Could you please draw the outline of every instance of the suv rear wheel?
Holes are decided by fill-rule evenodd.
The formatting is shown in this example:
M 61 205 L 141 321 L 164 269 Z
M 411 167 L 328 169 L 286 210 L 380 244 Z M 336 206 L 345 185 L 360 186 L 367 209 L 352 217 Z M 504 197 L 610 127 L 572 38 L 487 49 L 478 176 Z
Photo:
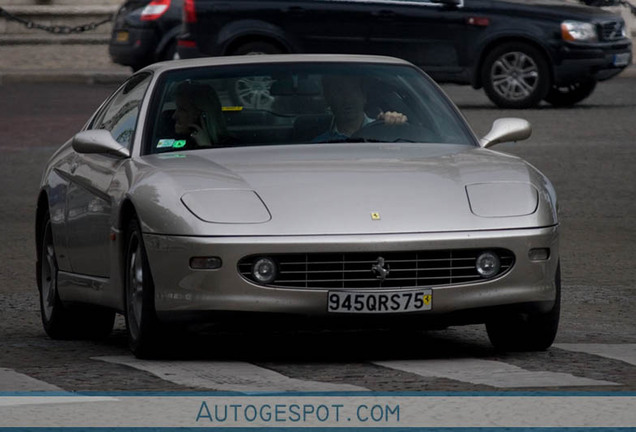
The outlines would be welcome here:
M 536 48 L 526 43 L 520 42 L 508 42 L 493 49 L 485 58 L 482 69 L 482 80 L 486 94 L 496 105 L 502 108 L 528 108 L 536 106 L 546 97 L 551 86 L 551 79 L 548 64 L 543 54 Z
M 280 47 L 272 43 L 264 41 L 253 41 L 244 43 L 231 50 L 230 55 L 250 55 L 273 54 L 280 54 L 284 52 Z

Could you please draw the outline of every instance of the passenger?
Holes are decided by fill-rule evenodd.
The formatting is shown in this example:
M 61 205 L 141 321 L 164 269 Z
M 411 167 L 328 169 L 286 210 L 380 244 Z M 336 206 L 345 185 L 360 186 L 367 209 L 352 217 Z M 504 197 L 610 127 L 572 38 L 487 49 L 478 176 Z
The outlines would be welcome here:
M 234 141 L 227 129 L 220 101 L 214 89 L 209 85 L 193 83 L 188 80 L 181 83 L 177 86 L 175 95 L 176 109 L 172 117 L 175 122 L 174 131 L 180 135 L 191 137 L 198 147 L 212 147 L 229 145 Z
M 374 119 L 367 116 L 364 109 L 367 99 L 360 77 L 352 76 L 327 76 L 322 79 L 323 87 L 323 94 L 326 102 L 330 108 L 334 118 L 329 130 L 315 138 L 313 142 L 324 142 L 344 140 L 350 137 L 356 132 L 376 120 L 381 120 L 388 125 L 398 125 L 406 123 L 408 119 L 406 115 L 393 111 L 380 112 Z

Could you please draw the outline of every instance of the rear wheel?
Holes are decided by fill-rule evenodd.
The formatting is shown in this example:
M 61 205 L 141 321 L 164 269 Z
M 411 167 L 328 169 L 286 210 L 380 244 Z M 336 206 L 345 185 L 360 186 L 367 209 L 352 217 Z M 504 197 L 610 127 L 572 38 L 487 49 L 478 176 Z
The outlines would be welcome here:
M 177 41 L 175 40 L 171 40 L 167 45 L 165 49 L 164 49 L 160 59 L 161 61 L 178 60 L 179 58 L 177 50 Z
M 269 42 L 263 41 L 250 41 L 242 44 L 231 50 L 230 55 L 251 55 L 274 54 L 280 54 L 284 52 L 279 46 Z
M 560 314 L 561 292 L 560 264 L 556 272 L 555 278 L 556 296 L 554 305 L 550 311 L 543 313 L 511 314 L 499 317 L 486 323 L 487 333 L 492 344 L 498 349 L 504 351 L 540 351 L 545 350 L 551 346 L 557 334 Z
M 145 358 L 154 356 L 157 352 L 160 325 L 156 316 L 154 298 L 154 286 L 139 224 L 135 219 L 129 223 L 127 230 L 125 278 L 126 319 L 129 347 L 136 357 Z
M 48 211 L 42 220 L 42 235 L 41 252 L 38 265 L 38 272 L 41 318 L 44 330 L 50 338 L 57 339 L 88 338 L 94 339 L 106 337 L 112 331 L 115 315 L 114 311 L 95 307 L 83 306 L 77 306 L 73 308 L 66 307 L 60 299 L 58 291 L 58 270 L 51 221 Z
M 486 94 L 496 105 L 502 108 L 527 108 L 537 106 L 547 94 L 551 86 L 550 69 L 544 55 L 536 48 L 526 43 L 520 42 L 508 42 L 493 49 L 485 58 L 482 70 L 482 80 Z
M 564 107 L 571 106 L 587 98 L 595 89 L 597 81 L 593 79 L 590 79 L 579 82 L 572 83 L 568 85 L 560 86 L 553 86 L 550 90 L 545 98 L 545 101 L 556 107 Z
M 231 95 L 235 103 L 246 108 L 257 109 L 270 109 L 274 101 L 274 97 L 270 93 L 270 89 L 273 81 L 267 77 L 245 77 L 234 82 L 232 88 Z M 279 54 L 285 52 L 280 47 L 272 43 L 264 41 L 253 41 L 242 44 L 231 50 L 230 55 L 254 55 Z

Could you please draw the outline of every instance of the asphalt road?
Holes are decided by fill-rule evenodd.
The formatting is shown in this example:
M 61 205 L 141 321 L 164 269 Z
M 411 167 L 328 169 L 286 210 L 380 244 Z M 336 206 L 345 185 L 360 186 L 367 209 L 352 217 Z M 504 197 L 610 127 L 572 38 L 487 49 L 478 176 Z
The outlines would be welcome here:
M 2 175 L 0 202 L 0 391 L 60 389 L 106 391 L 236 390 L 241 376 L 245 386 L 257 389 L 337 389 L 471 391 L 542 389 L 572 391 L 636 391 L 636 268 L 634 258 L 636 239 L 636 78 L 619 78 L 601 84 L 590 98 L 572 109 L 553 109 L 546 105 L 534 110 L 510 111 L 496 109 L 481 92 L 459 86 L 443 86 L 480 136 L 485 134 L 496 117 L 526 117 L 535 127 L 531 140 L 499 146 L 494 149 L 522 156 L 551 178 L 559 195 L 562 230 L 563 305 L 562 322 L 555 347 L 543 353 L 501 354 L 491 349 L 482 326 L 470 326 L 420 334 L 259 334 L 227 335 L 212 339 L 205 333 L 194 335 L 186 344 L 174 342 L 172 359 L 150 364 L 136 361 L 128 354 L 121 318 L 112 336 L 102 342 L 48 340 L 40 325 L 34 271 L 35 253 L 33 229 L 36 194 L 43 165 L 56 148 L 77 131 L 115 86 L 67 84 L 15 84 L 0 86 L 0 167 Z

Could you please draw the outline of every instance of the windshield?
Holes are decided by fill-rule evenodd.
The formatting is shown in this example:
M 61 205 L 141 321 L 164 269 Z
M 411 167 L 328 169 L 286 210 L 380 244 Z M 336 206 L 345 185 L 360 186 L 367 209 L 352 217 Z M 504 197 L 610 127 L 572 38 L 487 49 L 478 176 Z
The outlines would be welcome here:
M 145 154 L 219 147 L 301 144 L 378 142 L 441 143 L 465 145 L 477 145 L 467 126 L 452 104 L 427 76 L 409 65 L 384 65 L 361 63 L 326 63 L 288 63 L 206 67 L 177 70 L 164 73 L 155 88 L 145 136 Z

